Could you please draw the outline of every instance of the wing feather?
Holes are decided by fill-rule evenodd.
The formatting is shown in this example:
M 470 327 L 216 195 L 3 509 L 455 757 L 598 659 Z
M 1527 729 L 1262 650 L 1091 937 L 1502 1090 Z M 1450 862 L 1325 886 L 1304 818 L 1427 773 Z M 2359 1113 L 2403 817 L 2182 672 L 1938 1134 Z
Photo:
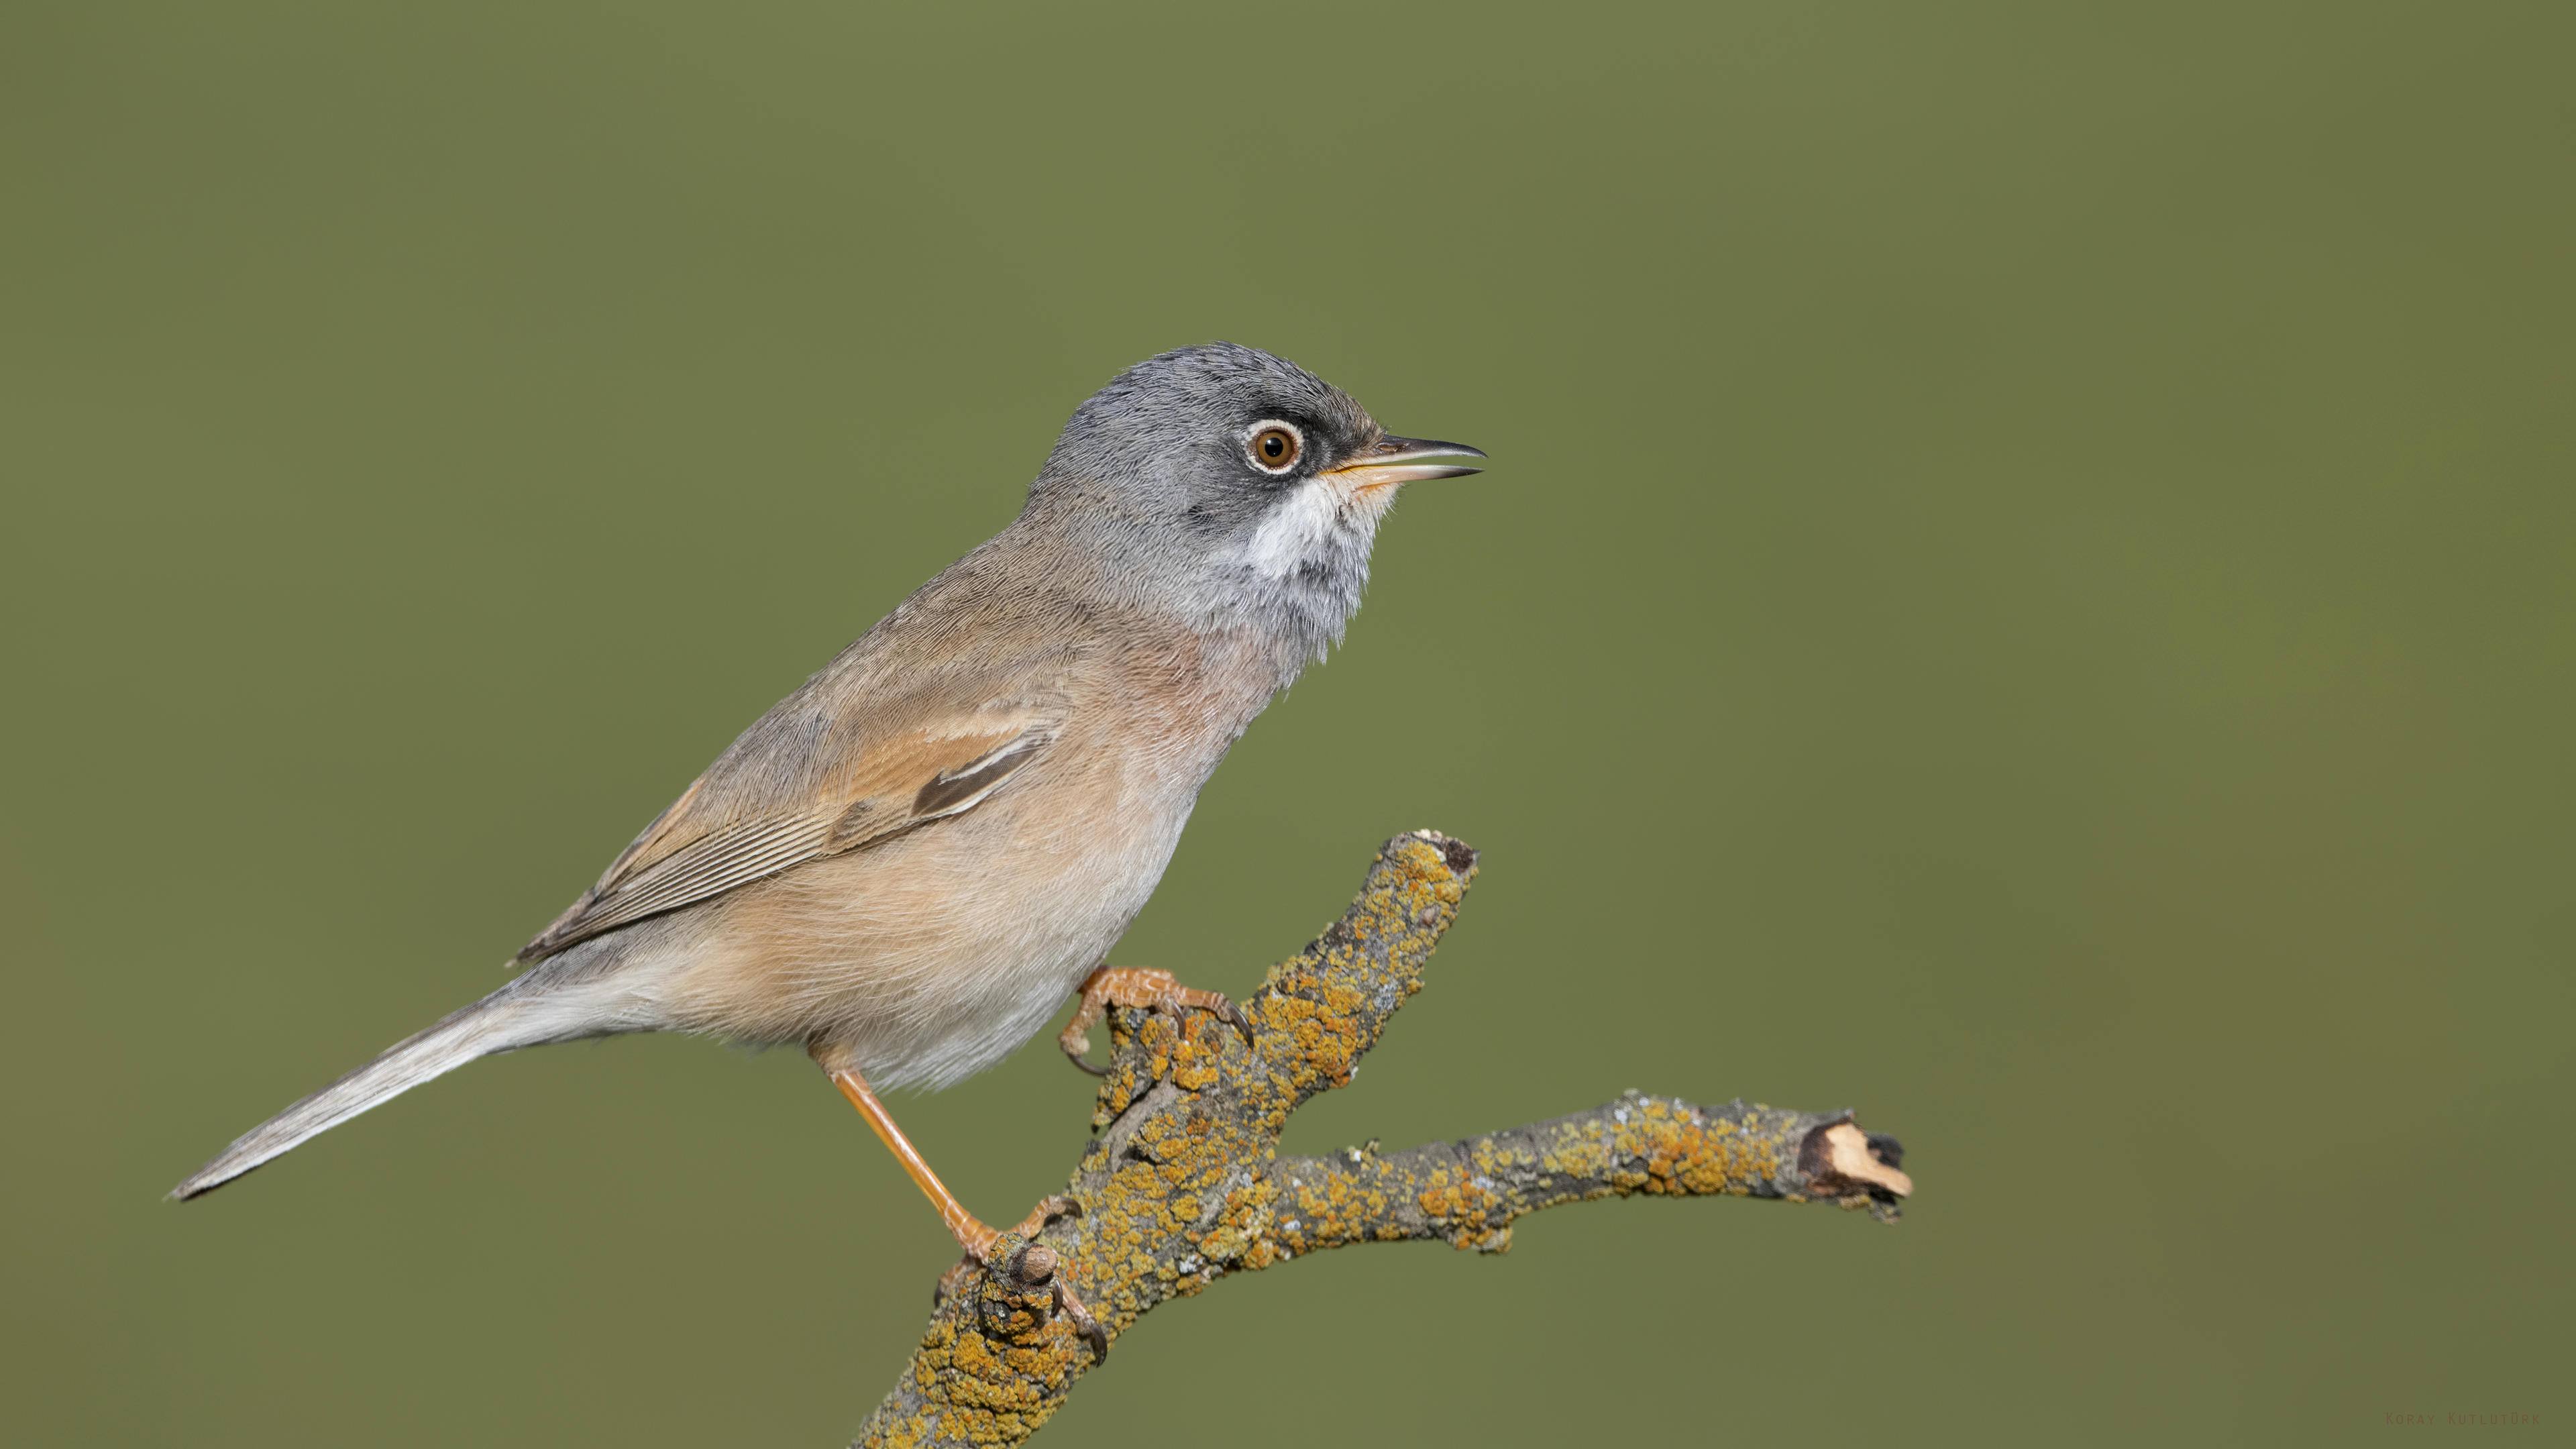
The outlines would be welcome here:
M 856 849 L 928 822 L 972 810 L 1043 753 L 1056 736 L 1051 712 L 1019 708 L 978 711 L 910 729 L 855 752 L 839 768 L 822 771 L 822 783 L 803 808 L 734 816 L 719 803 L 727 792 L 705 790 L 711 770 L 648 828 L 580 899 L 517 955 L 520 962 L 539 960 L 601 933 L 707 900 L 817 858 Z

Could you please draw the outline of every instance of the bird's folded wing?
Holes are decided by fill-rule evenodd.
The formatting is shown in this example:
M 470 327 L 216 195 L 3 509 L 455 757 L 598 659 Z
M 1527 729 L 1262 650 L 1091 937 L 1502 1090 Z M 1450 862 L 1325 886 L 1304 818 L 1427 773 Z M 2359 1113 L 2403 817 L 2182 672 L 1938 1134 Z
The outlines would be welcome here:
M 771 800 L 743 809 L 745 791 L 709 787 L 735 758 L 731 752 L 654 821 L 577 902 L 517 955 L 520 962 L 536 961 L 614 928 L 700 902 L 810 860 L 852 850 L 928 821 L 970 810 L 1043 753 L 1056 736 L 1051 712 L 1023 708 L 985 709 L 911 728 L 862 746 L 828 768 L 800 806 L 782 809 Z

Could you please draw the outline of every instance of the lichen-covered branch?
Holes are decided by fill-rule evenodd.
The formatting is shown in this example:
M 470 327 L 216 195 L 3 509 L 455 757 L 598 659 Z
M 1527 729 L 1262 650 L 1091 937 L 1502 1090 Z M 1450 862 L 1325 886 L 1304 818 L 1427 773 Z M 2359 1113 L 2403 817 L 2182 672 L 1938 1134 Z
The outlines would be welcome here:
M 1796 1201 L 1831 1200 L 1893 1222 L 1911 1181 L 1889 1161 L 1899 1153 L 1892 1139 L 1878 1138 L 1875 1153 L 1845 1114 L 1798 1113 L 1737 1101 L 1713 1108 L 1631 1092 L 1604 1107 L 1530 1126 L 1381 1156 L 1373 1144 L 1324 1157 L 1281 1158 L 1267 1165 L 1266 1180 L 1283 1185 L 1281 1235 L 1301 1252 L 1371 1241 L 1434 1239 L 1481 1252 L 1508 1252 L 1513 1218 L 1561 1203 L 1632 1194 L 1760 1196 Z M 1862 1141 L 1860 1177 L 1796 1167 L 1812 1139 L 1827 1154 L 1841 1132 Z
M 1092 1125 L 1100 1129 L 1067 1188 L 1084 1211 L 1049 1225 L 1038 1244 L 1006 1244 L 1001 1271 L 972 1271 L 940 1304 L 903 1377 L 862 1429 L 861 1445 L 1014 1445 L 1045 1422 L 1092 1363 L 1091 1347 L 1056 1305 L 1058 1280 L 1089 1305 L 1111 1340 L 1160 1302 L 1197 1293 L 1218 1278 L 1352 1243 L 1434 1238 L 1487 1253 L 1507 1250 L 1514 1218 L 1559 1203 L 1634 1193 L 1749 1196 L 1838 1203 L 1892 1222 L 1910 1186 L 1893 1139 L 1865 1135 L 1846 1113 L 1800 1113 L 1738 1102 L 1709 1107 L 1632 1093 L 1593 1111 L 1479 1137 L 1381 1155 L 1373 1143 L 1325 1157 L 1278 1157 L 1275 1147 L 1289 1114 L 1315 1093 L 1345 1084 L 1394 1011 L 1421 986 L 1421 971 L 1476 874 L 1476 853 L 1462 843 L 1425 830 L 1388 841 L 1346 915 L 1296 957 L 1275 967 L 1246 1006 L 1252 1041 L 1208 1013 L 1111 1012 L 1114 1061 L 1102 1083 Z

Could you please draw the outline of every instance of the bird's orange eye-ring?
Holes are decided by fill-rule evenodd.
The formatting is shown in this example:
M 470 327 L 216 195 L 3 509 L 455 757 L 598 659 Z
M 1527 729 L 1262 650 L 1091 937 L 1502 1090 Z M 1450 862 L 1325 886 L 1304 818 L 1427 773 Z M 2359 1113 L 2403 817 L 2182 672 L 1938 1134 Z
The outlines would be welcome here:
M 1285 472 L 1297 463 L 1303 444 L 1296 430 L 1283 424 L 1268 424 L 1259 429 L 1247 440 L 1247 450 L 1256 465 L 1269 472 Z

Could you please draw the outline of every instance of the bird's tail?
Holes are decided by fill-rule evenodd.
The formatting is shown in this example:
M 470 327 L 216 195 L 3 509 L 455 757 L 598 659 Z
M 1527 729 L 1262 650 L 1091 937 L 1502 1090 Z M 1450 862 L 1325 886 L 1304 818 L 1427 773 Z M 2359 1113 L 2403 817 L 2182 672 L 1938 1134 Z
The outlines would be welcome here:
M 297 1102 L 243 1136 L 170 1193 L 171 1199 L 186 1200 L 205 1194 L 332 1127 L 395 1096 L 484 1055 L 530 1044 L 520 1021 L 523 1004 L 508 987 L 403 1040 L 337 1081 Z

